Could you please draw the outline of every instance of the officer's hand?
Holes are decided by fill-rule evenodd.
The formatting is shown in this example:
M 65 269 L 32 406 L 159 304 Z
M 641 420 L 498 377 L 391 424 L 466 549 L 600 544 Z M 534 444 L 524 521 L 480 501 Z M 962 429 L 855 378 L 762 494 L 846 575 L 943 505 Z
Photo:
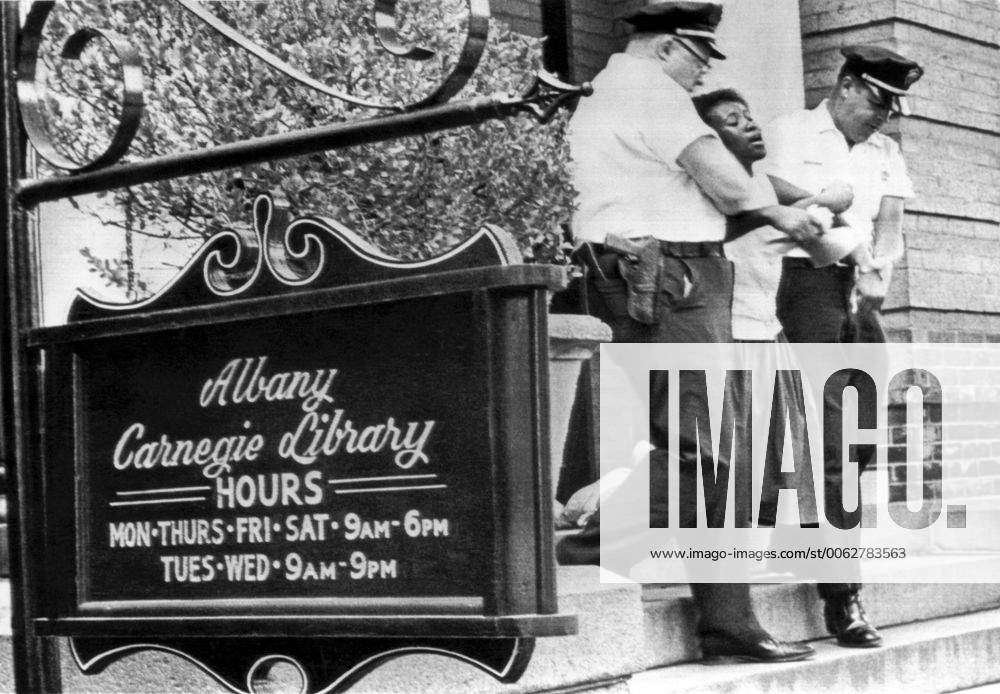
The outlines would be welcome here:
M 785 233 L 798 243 L 814 240 L 823 234 L 823 228 L 820 222 L 804 210 L 797 208 L 777 206 L 772 217 L 772 226 Z
M 814 199 L 814 203 L 825 207 L 835 214 L 839 214 L 847 210 L 853 203 L 854 196 L 853 189 L 850 185 L 842 181 L 835 181 L 828 186 Z
M 874 310 L 879 310 L 884 302 L 889 284 L 889 273 L 884 269 L 872 270 L 860 272 L 857 278 L 856 287 L 859 311 Z
M 864 258 L 856 261 L 859 272 L 859 276 L 872 273 L 877 274 L 884 279 L 887 271 L 892 269 L 892 261 L 886 258 L 871 257 L 867 252 Z

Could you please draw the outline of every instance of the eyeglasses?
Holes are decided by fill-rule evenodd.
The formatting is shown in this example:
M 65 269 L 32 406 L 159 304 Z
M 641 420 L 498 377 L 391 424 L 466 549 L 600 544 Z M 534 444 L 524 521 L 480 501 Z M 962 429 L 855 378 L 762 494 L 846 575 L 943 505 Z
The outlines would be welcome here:
M 674 40 L 684 48 L 700 62 L 706 69 L 711 67 L 710 60 L 699 53 L 684 39 L 678 37 Z

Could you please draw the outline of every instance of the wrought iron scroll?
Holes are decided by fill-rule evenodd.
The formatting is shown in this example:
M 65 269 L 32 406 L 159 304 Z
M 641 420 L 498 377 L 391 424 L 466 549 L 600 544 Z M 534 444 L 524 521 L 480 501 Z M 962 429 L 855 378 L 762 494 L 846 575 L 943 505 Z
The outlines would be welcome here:
M 435 52 L 424 47 L 403 44 L 399 35 L 395 17 L 396 0 L 375 0 L 375 21 L 378 40 L 384 49 L 396 56 L 416 60 L 426 60 L 432 58 Z
M 520 97 L 480 97 L 423 109 L 419 111 L 335 124 L 170 155 L 79 174 L 74 176 L 20 181 L 15 193 L 20 204 L 30 207 L 42 202 L 103 191 L 126 185 L 139 185 L 175 177 L 194 175 L 225 168 L 230 168 L 407 136 L 413 136 L 505 118 L 525 111 L 541 119 L 549 118 L 562 104 L 591 92 L 590 85 L 568 86 L 549 75 L 541 74 L 532 90 Z
M 54 0 L 41 0 L 33 3 L 27 16 L 21 35 L 18 60 L 17 91 L 24 127 L 30 141 L 39 155 L 54 167 L 72 172 L 90 171 L 113 164 L 126 153 L 137 132 L 143 111 L 143 80 L 139 53 L 118 33 L 88 27 L 75 32 L 66 40 L 61 56 L 70 59 L 78 59 L 87 45 L 94 39 L 101 38 L 110 45 L 120 61 L 123 95 L 118 124 L 111 141 L 103 153 L 90 162 L 80 163 L 61 153 L 52 141 L 46 128 L 42 100 L 42 91 L 37 82 L 37 66 L 44 25 L 55 4 Z
M 80 164 L 58 150 L 48 133 L 42 103 L 42 90 L 37 80 L 37 68 L 44 26 L 55 4 L 55 0 L 37 0 L 31 5 L 22 34 L 19 50 L 18 97 L 26 132 L 31 143 L 42 157 L 52 166 L 73 173 L 95 170 L 115 163 L 126 153 L 137 132 L 143 111 L 143 79 L 139 53 L 116 32 L 88 27 L 77 31 L 66 41 L 62 54 L 64 58 L 77 59 L 91 41 L 100 37 L 109 44 L 120 60 L 123 95 L 118 126 L 107 149 L 92 161 Z M 181 7 L 226 39 L 296 82 L 326 96 L 366 108 L 386 110 L 410 110 L 446 102 L 460 91 L 477 68 L 488 38 L 490 10 L 488 0 L 467 0 L 469 11 L 468 29 L 463 47 L 451 71 L 431 94 L 409 105 L 363 99 L 318 81 L 284 61 L 225 22 L 197 0 L 173 0 Z M 405 45 L 399 35 L 396 20 L 396 0 L 374 0 L 374 21 L 378 40 L 383 49 L 396 57 L 412 60 L 429 60 L 435 52 L 421 46 Z
M 544 70 L 539 70 L 532 85 L 526 93 L 511 101 L 511 105 L 519 111 L 526 112 L 534 116 L 539 123 L 548 123 L 560 109 L 581 96 L 587 96 L 593 93 L 592 86 L 588 83 L 578 86 L 564 82 L 555 75 Z
M 174 0 L 182 7 L 222 36 L 293 80 L 320 93 L 355 105 L 376 109 L 400 109 L 398 104 L 361 99 L 313 79 L 290 65 L 244 35 L 222 20 L 197 0 Z M 469 11 L 469 24 L 466 39 L 455 66 L 439 87 L 430 96 L 403 108 L 412 109 L 445 102 L 460 91 L 477 67 L 488 38 L 490 10 L 488 0 L 467 0 Z M 396 0 L 375 0 L 374 15 L 377 37 L 384 50 L 398 57 L 413 60 L 428 60 L 435 55 L 434 51 L 421 47 L 404 45 L 399 37 L 395 18 Z
M 527 111 L 544 123 L 569 101 L 590 93 L 590 85 L 572 86 L 541 70 L 530 92 L 520 96 L 481 97 L 447 104 L 465 85 L 478 66 L 488 38 L 490 10 L 488 0 L 465 0 L 470 11 L 464 45 L 451 71 L 429 96 L 406 106 L 368 101 L 342 92 L 320 82 L 290 66 L 213 14 L 198 0 L 173 0 L 214 30 L 290 78 L 325 95 L 366 107 L 395 111 L 378 117 L 337 123 L 198 150 L 165 155 L 129 164 L 115 164 L 126 152 L 137 131 L 142 112 L 142 80 L 139 56 L 122 38 L 110 32 L 84 28 L 69 38 L 64 55 L 74 58 L 92 38 L 104 38 L 119 55 L 125 87 L 119 126 L 106 152 L 85 165 L 73 161 L 58 152 L 48 136 L 35 74 L 44 24 L 56 1 L 34 0 L 20 41 L 18 94 L 26 131 L 32 144 L 51 165 L 69 171 L 74 176 L 20 181 L 15 191 L 18 202 L 24 206 L 121 187 L 124 182 L 135 185 L 411 135 L 418 135 L 507 117 Z M 384 50 L 400 58 L 423 61 L 434 54 L 427 48 L 403 43 L 396 22 L 396 0 L 373 0 L 376 37 Z

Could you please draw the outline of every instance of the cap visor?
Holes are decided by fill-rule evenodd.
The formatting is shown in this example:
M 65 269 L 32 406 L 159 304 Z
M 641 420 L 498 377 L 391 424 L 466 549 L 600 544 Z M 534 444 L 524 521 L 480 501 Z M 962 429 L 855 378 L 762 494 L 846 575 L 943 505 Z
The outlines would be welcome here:
M 726 60 L 726 55 L 713 45 L 714 44 L 709 44 L 709 51 L 712 58 L 719 60 Z
M 903 98 L 893 93 L 887 91 L 865 80 L 865 84 L 871 92 L 882 104 L 893 112 L 898 112 L 897 109 L 898 99 Z
M 910 116 L 912 112 L 908 99 L 904 96 L 895 96 L 893 99 L 893 111 L 903 116 Z

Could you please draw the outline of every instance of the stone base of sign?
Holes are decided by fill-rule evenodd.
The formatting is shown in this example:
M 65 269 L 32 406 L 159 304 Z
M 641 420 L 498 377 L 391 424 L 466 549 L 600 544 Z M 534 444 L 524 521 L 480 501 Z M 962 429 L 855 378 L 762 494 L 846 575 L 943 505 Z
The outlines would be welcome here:
M 576 398 L 584 398 L 584 404 L 591 405 L 589 394 L 576 392 L 582 367 L 593 355 L 601 343 L 611 341 L 611 328 L 592 316 L 569 314 L 553 314 L 549 316 L 550 402 L 550 432 L 553 491 L 558 488 L 560 472 L 566 463 L 563 456 L 568 449 L 571 455 L 586 455 L 584 446 L 566 447 L 567 436 L 570 432 L 571 413 Z

